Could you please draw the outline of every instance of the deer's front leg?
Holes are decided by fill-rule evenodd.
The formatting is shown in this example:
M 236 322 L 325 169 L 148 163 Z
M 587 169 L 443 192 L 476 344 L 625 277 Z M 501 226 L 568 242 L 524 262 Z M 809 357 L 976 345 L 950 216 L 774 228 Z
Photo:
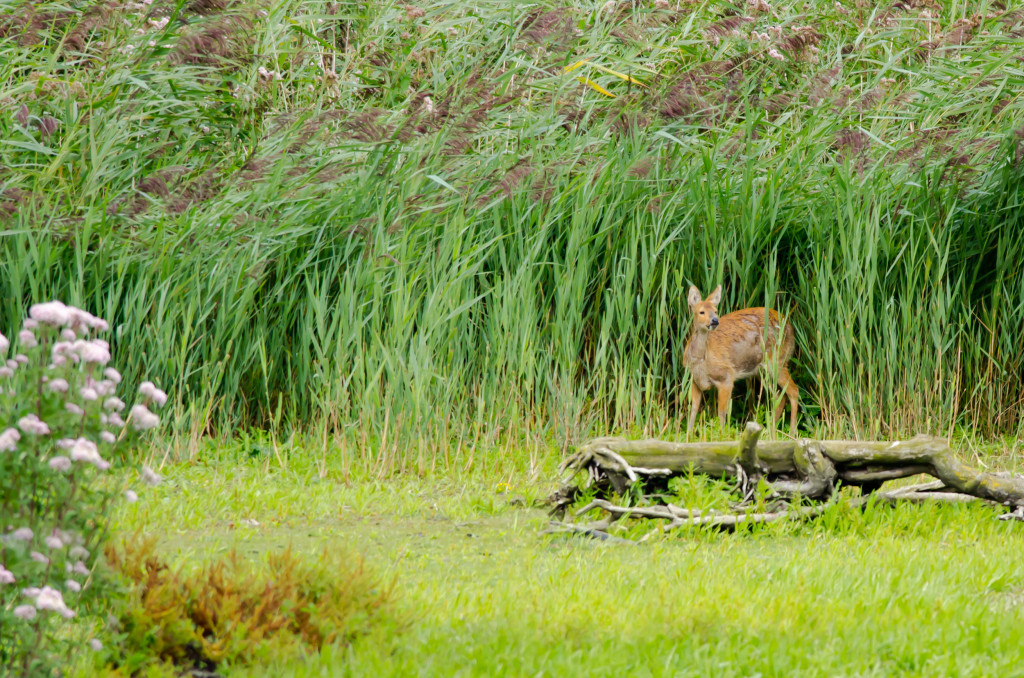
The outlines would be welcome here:
M 718 413 L 720 422 L 723 430 L 725 429 L 728 417 L 728 412 L 733 386 L 733 382 L 727 382 L 718 385 Z
M 693 431 L 696 418 L 702 403 L 702 392 L 694 381 L 691 383 L 690 400 L 690 410 L 687 431 L 688 437 Z

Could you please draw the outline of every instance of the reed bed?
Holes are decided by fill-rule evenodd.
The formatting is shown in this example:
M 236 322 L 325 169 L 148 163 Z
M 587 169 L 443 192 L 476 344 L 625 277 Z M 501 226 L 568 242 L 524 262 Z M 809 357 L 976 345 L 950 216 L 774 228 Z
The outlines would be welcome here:
M 680 436 L 688 387 L 681 357 L 690 322 L 684 291 L 724 284 L 723 311 L 765 304 L 789 313 L 799 343 L 792 370 L 802 390 L 801 427 L 820 435 L 872 437 L 967 431 L 983 437 L 1024 436 L 1024 14 L 993 2 L 800 3 L 652 2 L 377 2 L 155 0 L 144 2 L 0 3 L 0 322 L 22 317 L 30 301 L 57 297 L 109 318 L 129 382 L 144 373 L 172 388 L 178 434 L 186 439 L 248 427 L 308 431 L 358 447 L 380 469 L 471 465 L 479 446 L 565 446 L 598 432 Z M 745 417 L 775 395 L 766 385 L 736 402 Z

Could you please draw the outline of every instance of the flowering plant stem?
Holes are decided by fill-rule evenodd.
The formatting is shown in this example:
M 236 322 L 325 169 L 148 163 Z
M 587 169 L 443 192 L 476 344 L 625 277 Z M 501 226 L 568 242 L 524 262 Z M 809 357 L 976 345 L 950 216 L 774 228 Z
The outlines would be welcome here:
M 49 676 L 88 642 L 93 651 L 100 651 L 105 644 L 88 636 L 106 620 L 88 617 L 86 611 L 100 614 L 117 591 L 100 558 L 110 530 L 107 515 L 122 497 L 133 502 L 138 495 L 108 473 L 115 465 L 124 472 L 134 465 L 145 483 L 159 482 L 159 475 L 133 461 L 133 451 L 146 442 L 146 431 L 155 429 L 160 420 L 148 407 L 163 405 L 167 394 L 145 381 L 127 422 L 118 414 L 127 406 L 116 396 L 122 376 L 107 364 L 112 360 L 109 343 L 94 336 L 108 329 L 107 323 L 88 312 L 56 302 L 34 305 L 17 336 L 19 352 L 3 364 L 0 382 L 0 520 L 0 657 L 5 665 L 18 666 L 25 676 Z M 0 333 L 0 358 L 5 357 L 12 343 Z

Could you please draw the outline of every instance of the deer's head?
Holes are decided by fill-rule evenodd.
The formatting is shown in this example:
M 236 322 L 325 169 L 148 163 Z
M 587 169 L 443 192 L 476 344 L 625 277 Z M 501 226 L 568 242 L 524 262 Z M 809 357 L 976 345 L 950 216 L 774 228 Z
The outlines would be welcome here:
M 715 329 L 719 324 L 719 318 L 717 312 L 717 306 L 721 299 L 721 284 L 706 299 L 702 299 L 701 294 L 696 286 L 690 286 L 688 294 L 688 302 L 694 318 L 694 330 L 706 332 Z

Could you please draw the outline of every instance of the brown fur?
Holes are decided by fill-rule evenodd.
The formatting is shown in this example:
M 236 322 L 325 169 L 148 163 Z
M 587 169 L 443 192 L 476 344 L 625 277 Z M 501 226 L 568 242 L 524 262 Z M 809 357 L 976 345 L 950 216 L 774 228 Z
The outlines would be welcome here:
M 692 376 L 688 433 L 692 432 L 702 401 L 704 391 L 715 385 L 718 392 L 718 414 L 723 428 L 726 422 L 727 410 L 735 382 L 756 375 L 764 366 L 776 363 L 778 383 L 787 393 L 791 408 L 790 426 L 791 434 L 796 432 L 799 391 L 786 367 L 796 345 L 792 325 L 786 324 L 780 341 L 778 336 L 781 323 L 779 314 L 773 310 L 767 310 L 769 325 L 765 326 L 765 307 L 742 309 L 718 318 L 717 306 L 721 298 L 721 285 L 706 299 L 702 299 L 699 291 L 694 285 L 689 288 L 688 303 L 694 315 L 693 330 L 685 348 L 684 361 Z M 784 410 L 784 402 L 780 402 L 774 413 L 774 420 L 778 420 Z

